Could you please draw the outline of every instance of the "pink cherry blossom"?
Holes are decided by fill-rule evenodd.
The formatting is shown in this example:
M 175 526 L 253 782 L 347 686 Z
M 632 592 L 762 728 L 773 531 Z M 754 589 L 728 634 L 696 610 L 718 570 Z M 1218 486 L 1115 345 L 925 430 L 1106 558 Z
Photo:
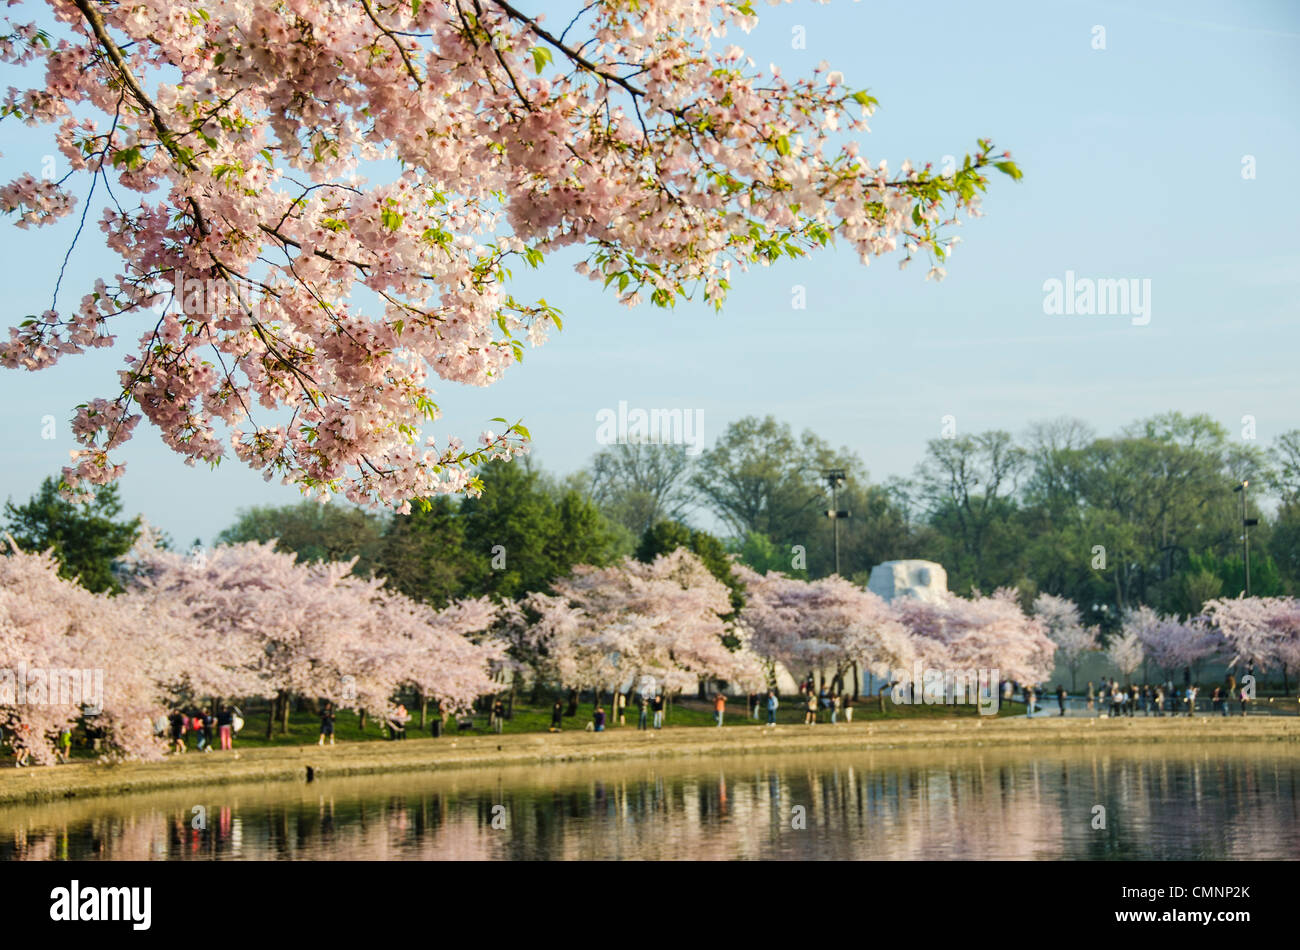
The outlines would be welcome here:
M 112 482 L 123 470 L 111 456 L 143 417 L 191 464 L 234 456 L 271 479 L 406 511 L 412 499 L 476 489 L 474 466 L 525 450 L 528 429 L 507 423 L 470 452 L 455 437 L 422 433 L 440 415 L 433 382 L 491 385 L 561 323 L 554 304 L 512 296 L 508 269 L 540 266 L 548 255 L 581 247 L 580 271 L 610 287 L 626 306 L 695 296 L 719 306 L 738 271 L 841 241 L 864 262 L 902 247 L 942 262 L 953 245 L 945 227 L 977 214 L 989 167 L 1020 176 L 986 141 L 958 174 L 945 178 L 905 163 L 897 176 L 842 135 L 863 132 L 876 101 L 827 69 L 799 81 L 756 69 L 739 47 L 712 44 L 757 20 L 737 4 L 682 0 L 588 4 L 571 28 L 558 34 L 508 0 L 357 0 L 214 0 L 198 8 L 156 0 L 114 5 L 93 0 L 48 0 L 48 29 L 20 19 L 34 3 L 13 0 L 0 30 L 0 59 L 31 75 L 31 88 L 9 90 L 3 112 L 29 124 L 55 124 L 54 143 L 71 172 L 57 183 L 24 174 L 0 189 L 0 206 L 21 227 L 52 222 L 72 210 L 74 189 L 105 181 L 94 220 L 123 266 L 70 306 L 15 327 L 0 348 L 0 365 L 34 370 L 126 335 L 138 341 L 109 400 L 89 400 L 74 423 L 80 446 L 63 475 L 71 487 Z

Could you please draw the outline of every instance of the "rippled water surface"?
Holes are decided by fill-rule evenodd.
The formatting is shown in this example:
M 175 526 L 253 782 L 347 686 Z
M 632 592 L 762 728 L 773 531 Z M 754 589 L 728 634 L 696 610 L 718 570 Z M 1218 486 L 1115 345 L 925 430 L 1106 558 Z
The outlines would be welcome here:
M 1300 857 L 1300 816 L 1296 800 L 1300 755 L 1284 746 L 1199 744 L 1103 750 L 944 750 L 729 757 L 685 761 L 538 766 L 194 789 L 0 809 L 0 859 L 364 859 L 990 859 L 1252 859 Z M 206 828 L 195 828 L 195 805 L 206 809 Z M 1105 828 L 1096 828 L 1096 805 L 1104 806 Z

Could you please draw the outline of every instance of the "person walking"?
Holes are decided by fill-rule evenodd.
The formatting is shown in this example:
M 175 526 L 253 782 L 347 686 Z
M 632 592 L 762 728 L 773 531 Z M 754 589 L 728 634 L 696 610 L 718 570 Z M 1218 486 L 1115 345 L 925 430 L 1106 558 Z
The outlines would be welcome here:
M 805 725 L 813 725 L 817 719 L 818 702 L 815 694 L 810 689 L 806 705 Z
M 65 764 L 70 761 L 72 737 L 72 732 L 71 727 L 64 725 L 59 732 L 56 750 L 56 756 L 58 760 Z
M 662 693 L 657 693 L 652 702 L 651 710 L 653 715 L 653 727 L 657 730 L 662 728 L 664 715 L 664 697 Z
M 317 746 L 324 746 L 328 737 L 328 745 L 334 746 L 335 719 L 336 715 L 332 703 L 326 702 L 320 714 L 320 733 Z
M 1064 688 L 1061 684 L 1058 684 L 1056 690 L 1059 712 L 1059 716 L 1062 717 L 1065 715 L 1065 705 L 1067 694 Z
M 767 711 L 767 725 L 774 726 L 776 722 L 776 714 L 779 704 L 778 698 L 774 690 L 769 690 L 766 701 Z
M 647 729 L 649 714 L 649 699 L 642 693 L 639 698 L 639 706 L 638 729 L 643 731 Z
M 1241 714 L 1243 717 L 1247 715 L 1250 698 L 1247 686 L 1243 685 L 1240 690 L 1240 694 Z
M 720 691 L 715 694 L 714 704 L 716 725 L 719 727 L 723 726 L 725 707 L 725 694 Z
M 171 741 L 174 753 L 183 753 L 187 751 L 184 737 L 186 729 L 186 716 L 178 710 L 174 710 L 169 717 Z
M 14 730 L 10 743 L 15 762 L 15 767 L 26 767 L 30 761 L 30 745 L 31 726 L 26 723 L 20 723 Z
M 1033 718 L 1035 706 L 1035 691 L 1032 685 L 1026 685 L 1024 688 L 1024 696 L 1027 712 L 1026 714 L 1027 718 Z

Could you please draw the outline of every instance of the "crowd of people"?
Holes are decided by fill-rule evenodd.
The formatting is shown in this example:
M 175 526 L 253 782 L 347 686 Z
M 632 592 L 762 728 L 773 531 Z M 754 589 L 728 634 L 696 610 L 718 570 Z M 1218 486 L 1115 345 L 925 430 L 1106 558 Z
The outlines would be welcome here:
M 1254 699 L 1252 690 L 1229 676 L 1225 683 L 1210 688 L 1208 694 L 1195 682 L 1178 687 L 1171 681 L 1153 684 L 1121 683 L 1119 679 L 1103 678 L 1099 684 L 1087 682 L 1085 715 L 1109 718 L 1141 716 L 1191 716 L 1199 711 L 1223 716 L 1248 714 Z M 229 751 L 245 722 L 238 707 L 219 703 L 210 708 L 176 709 L 154 723 L 155 734 L 169 739 L 172 753 L 181 754 L 191 750 L 189 736 L 194 736 L 193 749 L 200 752 Z M 854 702 L 852 694 L 823 685 L 818 689 L 811 677 L 800 683 L 796 708 L 803 711 L 803 724 L 853 722 Z M 616 693 L 612 702 L 614 721 L 625 726 L 627 706 L 636 706 L 638 730 L 663 729 L 667 699 L 662 692 L 641 692 L 634 694 Z M 748 717 L 774 727 L 782 699 L 775 690 L 747 694 Z M 7 744 L 18 768 L 31 764 L 31 728 L 21 725 L 0 733 L 0 744 Z M 1018 690 L 1030 719 L 1042 713 L 1046 690 L 1033 685 L 1002 682 L 1002 700 L 1010 702 Z M 390 739 L 405 739 L 410 713 L 399 702 L 380 719 Z M 319 745 L 334 745 L 337 713 L 332 703 L 325 702 L 318 713 L 320 721 Z M 509 715 L 505 704 L 499 696 L 488 706 L 490 731 L 500 734 Z M 54 742 L 58 762 L 69 762 L 72 750 L 72 729 L 64 728 Z M 585 729 L 603 733 L 612 720 L 602 704 L 597 705 Z M 714 725 L 721 727 L 725 722 L 727 695 L 719 690 L 712 699 Z M 562 700 L 555 700 L 548 731 L 560 733 L 566 712 Z M 1058 683 L 1054 690 L 1058 716 L 1065 716 L 1070 697 L 1068 691 Z M 94 728 L 87 727 L 87 744 L 94 738 Z
M 214 711 L 208 707 L 189 710 L 175 709 L 167 717 L 161 717 L 154 725 L 156 735 L 169 737 L 172 753 L 184 753 L 189 750 L 188 736 L 194 735 L 196 751 L 211 753 L 216 746 L 223 751 L 232 751 L 235 735 L 243 728 L 244 720 L 238 706 L 217 704 Z
M 1200 684 L 1190 683 L 1179 689 L 1170 681 L 1160 684 L 1120 684 L 1118 680 L 1102 679 L 1100 686 L 1095 689 L 1092 682 L 1088 682 L 1087 707 L 1089 714 L 1106 715 L 1112 718 L 1123 716 L 1131 717 L 1140 712 L 1147 716 L 1182 715 L 1191 716 L 1198 710 L 1198 703 L 1208 699 L 1210 712 L 1228 717 L 1232 703 L 1237 703 L 1241 715 L 1247 715 L 1253 698 L 1248 686 L 1237 686 L 1231 676 L 1223 686 L 1215 685 L 1207 697 L 1203 696 Z

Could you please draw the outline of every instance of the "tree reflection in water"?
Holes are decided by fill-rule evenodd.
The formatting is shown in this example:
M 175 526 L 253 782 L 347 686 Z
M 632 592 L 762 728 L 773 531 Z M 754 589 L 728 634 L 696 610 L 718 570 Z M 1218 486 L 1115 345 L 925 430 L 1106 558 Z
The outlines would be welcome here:
M 1300 849 L 1296 791 L 1300 753 L 1275 747 L 1190 744 L 1111 749 L 906 751 L 523 767 L 418 775 L 371 776 L 298 784 L 216 787 L 0 809 L 0 860 L 297 859 L 422 860 L 647 859 L 1168 859 L 1293 857 Z M 1105 828 L 1093 828 L 1096 805 L 1105 806 Z M 205 827 L 195 828 L 195 805 L 206 807 Z M 804 827 L 797 827 L 795 807 L 803 808 Z

